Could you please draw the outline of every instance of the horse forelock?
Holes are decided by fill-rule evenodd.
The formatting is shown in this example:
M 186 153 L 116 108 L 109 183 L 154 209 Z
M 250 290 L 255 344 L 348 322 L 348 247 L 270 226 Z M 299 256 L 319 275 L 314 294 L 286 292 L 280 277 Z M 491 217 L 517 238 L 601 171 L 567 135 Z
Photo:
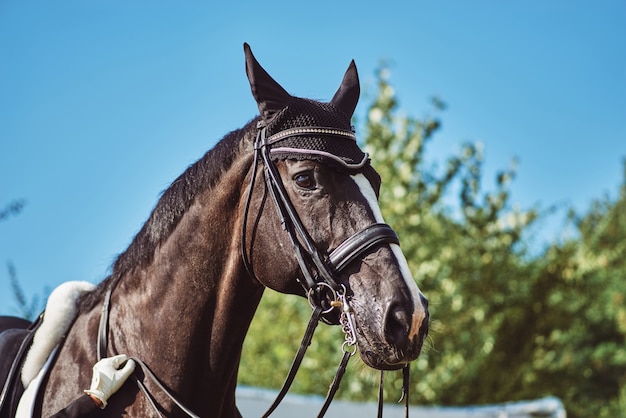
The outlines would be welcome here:
M 104 292 L 118 281 L 127 273 L 138 267 L 146 266 L 152 261 L 155 250 L 169 237 L 193 202 L 197 195 L 215 186 L 224 172 L 228 170 L 243 150 L 250 149 L 256 134 L 256 125 L 259 118 L 255 118 L 239 129 L 234 130 L 226 135 L 200 159 L 190 166 L 164 190 L 149 217 L 126 250 L 117 256 L 112 267 L 112 273 L 93 292 L 83 295 L 80 302 L 81 308 L 86 309 L 92 306 L 102 299 Z

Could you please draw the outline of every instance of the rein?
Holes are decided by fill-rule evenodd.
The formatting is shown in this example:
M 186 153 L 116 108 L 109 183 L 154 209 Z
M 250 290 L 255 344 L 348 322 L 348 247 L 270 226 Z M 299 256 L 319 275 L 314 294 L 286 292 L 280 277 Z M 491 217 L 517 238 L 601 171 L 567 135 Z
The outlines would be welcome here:
M 109 288 L 106 293 L 102 308 L 98 332 L 97 347 L 97 355 L 98 361 L 105 357 L 108 349 L 108 323 L 110 308 L 110 300 L 113 288 Z M 174 397 L 160 381 L 157 377 L 143 361 L 136 357 L 129 357 L 139 366 L 146 377 L 150 378 L 156 386 L 190 418 L 201 418 L 195 414 Z M 147 389 L 144 383 L 138 377 L 133 374 L 133 377 L 137 385 L 154 410 L 157 416 L 163 417 L 158 408 L 153 397 Z

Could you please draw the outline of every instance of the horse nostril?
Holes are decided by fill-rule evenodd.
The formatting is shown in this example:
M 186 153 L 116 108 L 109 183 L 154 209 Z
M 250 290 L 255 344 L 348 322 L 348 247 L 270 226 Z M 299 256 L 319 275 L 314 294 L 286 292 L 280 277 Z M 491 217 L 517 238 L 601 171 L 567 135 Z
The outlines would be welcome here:
M 388 307 L 385 318 L 384 332 L 387 342 L 398 347 L 402 347 L 407 345 L 411 322 L 411 314 L 404 309 L 402 309 L 399 305 L 393 304 Z

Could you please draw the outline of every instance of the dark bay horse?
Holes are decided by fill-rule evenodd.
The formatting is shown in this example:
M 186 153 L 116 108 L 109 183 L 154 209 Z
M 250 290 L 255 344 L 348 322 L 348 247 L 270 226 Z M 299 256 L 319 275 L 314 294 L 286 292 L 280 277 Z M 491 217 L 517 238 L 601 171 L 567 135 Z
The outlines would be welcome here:
M 325 305 L 327 322 L 337 322 L 335 292 L 340 294 L 348 307 L 359 353 L 365 364 L 380 370 L 399 370 L 419 355 L 428 327 L 427 302 L 416 285 L 393 233 L 383 220 L 376 200 L 381 180 L 357 145 L 350 122 L 360 94 L 357 70 L 352 61 L 336 94 L 328 104 L 290 96 L 259 64 L 245 44 L 246 72 L 261 114 L 242 128 L 229 133 L 170 185 L 127 250 L 117 257 L 110 276 L 79 300 L 78 315 L 46 380 L 41 409 L 44 417 L 62 409 L 89 387 L 92 366 L 97 360 L 97 342 L 103 302 L 109 296 L 105 356 L 122 353 L 141 359 L 180 402 L 200 417 L 240 417 L 234 400 L 242 343 L 265 287 L 281 292 L 308 297 L 316 304 Z M 137 386 L 128 381 L 109 401 L 106 416 L 155 417 L 153 407 Z M 184 416 L 179 407 L 138 368 L 138 374 L 163 416 Z

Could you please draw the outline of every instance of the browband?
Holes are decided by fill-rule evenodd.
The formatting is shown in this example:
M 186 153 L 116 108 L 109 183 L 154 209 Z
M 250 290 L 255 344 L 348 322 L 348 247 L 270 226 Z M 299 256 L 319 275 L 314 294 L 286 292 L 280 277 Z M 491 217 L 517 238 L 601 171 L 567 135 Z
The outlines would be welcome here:
M 359 170 L 369 163 L 369 156 L 366 152 L 363 158 L 360 162 L 353 164 L 347 162 L 341 158 L 333 154 L 324 151 L 303 149 L 302 148 L 280 147 L 279 148 L 271 149 L 269 154 L 275 154 L 279 153 L 311 155 L 329 158 L 337 162 L 342 166 L 348 169 L 355 170 Z
M 350 130 L 345 130 L 336 128 L 318 127 L 298 127 L 284 130 L 272 135 L 264 141 L 266 145 L 270 145 L 290 137 L 299 136 L 315 135 L 332 136 L 344 139 L 352 140 L 356 142 L 356 136 L 354 132 Z

